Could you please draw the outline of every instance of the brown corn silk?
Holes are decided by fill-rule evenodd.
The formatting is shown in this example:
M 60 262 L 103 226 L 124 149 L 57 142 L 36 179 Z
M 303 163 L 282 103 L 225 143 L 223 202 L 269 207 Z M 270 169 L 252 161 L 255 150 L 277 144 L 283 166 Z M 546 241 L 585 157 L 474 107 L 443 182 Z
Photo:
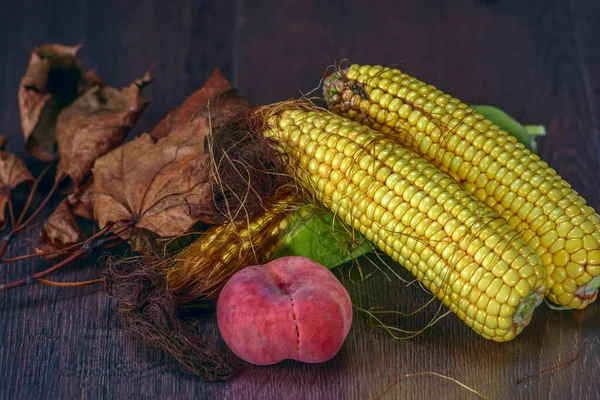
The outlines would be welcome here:
M 228 380 L 233 376 L 234 370 L 233 361 L 227 353 L 218 350 L 215 343 L 210 342 L 194 320 L 186 318 L 182 311 L 183 300 L 180 294 L 169 289 L 163 276 L 154 269 L 144 260 L 118 260 L 110 258 L 104 261 L 107 268 L 105 272 L 105 289 L 107 293 L 118 300 L 120 320 L 126 330 L 150 346 L 160 348 L 174 358 L 192 373 L 208 381 Z

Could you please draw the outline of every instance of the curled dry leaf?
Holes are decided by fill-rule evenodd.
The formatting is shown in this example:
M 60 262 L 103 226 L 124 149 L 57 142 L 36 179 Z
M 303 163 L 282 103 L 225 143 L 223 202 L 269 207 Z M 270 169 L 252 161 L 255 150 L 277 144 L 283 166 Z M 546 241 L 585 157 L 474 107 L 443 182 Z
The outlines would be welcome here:
M 232 86 L 222 73 L 216 68 L 212 74 L 202 87 L 189 96 L 182 104 L 167 115 L 164 119 L 160 121 L 150 133 L 153 138 L 158 139 L 163 137 L 195 118 L 198 112 L 206 107 L 207 103 L 215 97 L 232 89 Z
M 11 191 L 20 184 L 27 181 L 33 181 L 34 179 L 30 172 L 23 161 L 19 157 L 14 154 L 3 151 L 0 154 L 0 183 L 1 187 L 0 194 L 0 223 L 5 222 L 5 216 L 6 206 L 10 197 Z
M 145 229 L 137 229 L 131 232 L 131 234 L 128 239 L 128 243 L 133 251 L 149 256 L 156 256 L 164 258 L 181 250 L 189 245 L 199 237 L 198 231 L 194 231 L 196 226 L 200 225 L 203 230 L 207 226 L 200 223 L 192 227 L 190 232 L 187 233 L 180 236 L 163 239 L 158 237 L 152 231 Z
M 70 255 L 70 251 L 66 250 L 63 252 L 57 252 L 57 251 L 69 246 L 65 245 L 61 245 L 59 241 L 52 244 L 44 242 L 49 240 L 45 238 L 43 232 L 41 234 L 41 243 L 32 246 L 34 253 L 39 257 L 45 260 L 54 260 L 67 257 Z M 78 249 L 74 249 L 71 251 L 75 251 Z
M 97 160 L 93 168 L 94 190 L 94 216 L 102 229 L 110 223 L 116 223 L 110 228 L 114 232 L 125 224 L 130 224 L 132 228 L 146 229 L 162 237 L 176 236 L 185 233 L 196 221 L 213 222 L 212 203 L 212 180 L 204 143 L 208 128 L 205 119 L 198 119 L 187 123 L 177 130 L 155 143 L 151 135 L 145 134 L 126 144 L 121 146 Z M 128 230 L 121 237 L 128 237 L 132 230 Z
M 149 74 L 120 90 L 106 86 L 96 86 L 88 90 L 63 110 L 59 113 L 56 130 L 56 137 L 60 154 L 60 161 L 57 168 L 56 180 L 60 180 L 65 176 L 69 176 L 77 188 L 90 171 L 96 159 L 112 150 L 122 142 L 128 132 L 135 124 L 149 102 L 140 97 L 140 90 L 151 81 Z
M 65 245 L 76 243 L 79 241 L 81 234 L 75 216 L 67 199 L 63 199 L 44 224 L 44 228 L 41 234 L 43 241 L 58 249 Z
M 92 220 L 94 219 L 93 208 L 93 180 L 89 179 L 85 184 L 81 186 L 73 193 L 68 196 L 67 199 L 71 207 L 73 214 L 77 216 Z
M 25 139 L 27 149 L 31 155 L 41 160 L 50 161 L 56 157 L 56 145 L 55 140 L 57 115 L 60 111 L 77 98 L 80 93 L 99 83 L 99 79 L 93 71 L 87 73 L 82 70 L 79 59 L 75 56 L 80 46 L 69 47 L 57 44 L 50 44 L 34 48 L 32 52 L 27 70 L 20 83 L 18 96 L 21 126 Z
M 154 233 L 146 229 L 140 228 L 131 232 L 131 234 L 128 239 L 128 242 L 130 246 L 132 251 L 140 253 L 145 255 L 154 256 L 158 254 L 159 250 L 157 242 Z

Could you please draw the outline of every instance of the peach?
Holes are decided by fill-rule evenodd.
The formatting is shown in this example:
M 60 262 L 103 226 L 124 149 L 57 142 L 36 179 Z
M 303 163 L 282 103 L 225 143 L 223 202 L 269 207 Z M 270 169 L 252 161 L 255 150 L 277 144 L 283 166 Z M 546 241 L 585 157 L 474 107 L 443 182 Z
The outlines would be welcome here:
M 352 305 L 348 292 L 331 272 L 323 266 L 305 257 L 290 256 L 280 258 L 263 265 L 249 266 L 235 274 L 226 284 L 220 294 L 217 305 L 217 320 L 219 329 L 225 342 L 236 355 L 247 362 L 258 365 L 272 365 L 287 358 L 309 363 L 317 363 L 329 360 L 338 352 L 349 332 L 352 319 Z

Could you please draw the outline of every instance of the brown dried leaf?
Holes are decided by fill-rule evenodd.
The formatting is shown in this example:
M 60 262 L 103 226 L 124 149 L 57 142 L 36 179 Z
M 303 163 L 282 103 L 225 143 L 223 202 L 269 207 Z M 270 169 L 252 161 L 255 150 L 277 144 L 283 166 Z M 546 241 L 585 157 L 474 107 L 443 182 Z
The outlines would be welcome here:
M 55 253 L 56 251 L 61 249 L 49 244 L 43 242 L 32 246 L 34 253 L 45 260 L 53 260 L 64 257 L 69 254 L 67 252 L 63 253 Z M 42 242 L 44 239 L 42 236 Z M 63 246 L 63 248 L 65 247 L 67 246 Z
M 237 89 L 231 89 L 218 95 L 217 97 L 213 98 L 207 106 L 200 109 L 196 114 L 194 118 L 204 118 L 210 121 L 211 130 L 220 125 L 235 115 L 239 113 L 247 110 L 251 107 L 248 101 L 240 95 Z
M 33 181 L 34 179 L 24 162 L 17 156 L 15 154 L 2 151 L 0 154 L 0 223 L 5 222 L 5 210 L 12 190 L 20 184 L 27 181 Z
M 145 76 L 120 91 L 114 88 L 106 86 L 96 86 L 90 89 L 59 113 L 56 130 L 56 137 L 60 153 L 60 161 L 57 168 L 56 180 L 60 180 L 66 175 L 72 179 L 77 188 L 89 172 L 96 159 L 112 150 L 122 142 L 128 132 L 135 124 L 149 102 L 140 97 L 140 90 L 152 80 L 147 72 Z
M 212 207 L 212 181 L 205 144 L 208 127 L 205 119 L 198 119 L 188 123 L 155 143 L 150 135 L 145 134 L 105 155 L 97 160 L 93 168 L 94 190 L 94 216 L 102 229 L 110 223 L 130 224 L 134 228 L 144 228 L 163 237 L 177 236 L 184 233 L 197 221 L 213 222 Z M 110 229 L 114 232 L 118 229 L 114 226 Z M 130 231 L 121 236 L 127 237 Z
M 80 87 L 78 91 L 82 93 L 86 90 L 92 87 L 102 85 L 102 81 L 101 79 L 97 74 L 96 70 L 94 68 L 84 72 L 84 83 L 83 81 L 84 86 Z
M 156 241 L 156 235 L 152 232 L 146 229 L 141 228 L 131 232 L 128 241 L 131 247 L 131 250 L 145 255 L 152 256 L 157 255 L 159 251 L 159 247 Z
M 67 199 L 63 199 L 44 224 L 44 229 L 42 232 L 42 241 L 46 242 L 56 249 L 61 248 L 61 245 L 67 245 L 79 242 L 81 234 L 75 216 Z
M 89 179 L 85 184 L 81 186 L 73 193 L 68 196 L 67 199 L 70 205 L 74 215 L 85 218 L 90 220 L 94 220 L 93 207 L 93 201 L 94 197 L 93 186 L 93 180 Z
M 3 135 L 0 134 L 0 150 L 3 149 L 7 142 L 7 138 Z
M 158 139 L 163 137 L 195 118 L 196 114 L 205 107 L 210 100 L 219 95 L 232 89 L 231 85 L 219 69 L 215 69 L 212 74 L 202 87 L 189 96 L 182 104 L 167 115 L 164 119 L 160 121 L 150 133 L 153 138 Z
M 131 234 L 128 239 L 131 250 L 149 256 L 165 257 L 170 254 L 174 254 L 189 245 L 197 239 L 199 235 L 197 232 L 194 232 L 195 226 L 190 229 L 194 233 L 189 233 L 179 236 L 166 239 L 162 239 L 152 232 L 146 229 L 137 229 L 131 232 Z M 203 225 L 202 222 L 196 225 Z
M 24 135 L 28 152 L 33 156 L 41 160 L 50 161 L 56 158 L 56 145 L 55 141 L 57 116 L 59 111 L 76 99 L 79 94 L 98 83 L 99 79 L 93 71 L 86 73 L 82 70 L 79 59 L 75 56 L 80 46 L 73 47 L 56 44 L 51 44 L 33 48 L 27 70 L 20 83 L 18 97 L 22 131 Z

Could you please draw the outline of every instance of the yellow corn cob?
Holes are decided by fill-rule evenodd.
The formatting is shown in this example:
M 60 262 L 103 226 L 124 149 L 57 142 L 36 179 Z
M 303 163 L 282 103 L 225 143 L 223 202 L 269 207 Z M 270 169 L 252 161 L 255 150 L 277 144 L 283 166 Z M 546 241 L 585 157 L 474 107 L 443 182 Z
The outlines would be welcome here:
M 297 201 L 295 196 L 284 196 L 263 213 L 251 220 L 213 226 L 195 241 L 174 257 L 156 266 L 157 270 L 164 275 L 170 290 L 185 294 L 186 300 L 207 299 L 216 300 L 223 286 L 232 275 L 249 265 L 263 264 L 269 260 L 276 250 L 280 232 L 286 228 L 290 208 Z
M 395 69 L 367 65 L 363 66 L 354 65 L 329 77 L 324 86 L 325 97 L 331 109 L 338 113 L 394 136 L 401 143 L 417 152 L 444 171 L 450 173 L 461 185 L 505 219 L 517 231 L 522 232 L 523 237 L 542 259 L 547 268 L 548 290 L 547 297 L 555 303 L 571 308 L 583 308 L 596 299 L 600 280 L 600 216 L 552 169 L 510 135 L 458 100 Z
M 341 117 L 322 112 L 309 112 L 301 110 L 286 110 L 269 117 L 265 136 L 275 139 L 290 159 L 290 171 L 296 175 L 299 182 L 327 207 L 405 267 L 469 326 L 484 337 L 498 341 L 509 341 L 529 323 L 533 309 L 541 303 L 545 289 L 545 269 L 540 259 L 512 229 L 488 207 L 479 202 L 450 177 L 417 155 L 367 127 Z

